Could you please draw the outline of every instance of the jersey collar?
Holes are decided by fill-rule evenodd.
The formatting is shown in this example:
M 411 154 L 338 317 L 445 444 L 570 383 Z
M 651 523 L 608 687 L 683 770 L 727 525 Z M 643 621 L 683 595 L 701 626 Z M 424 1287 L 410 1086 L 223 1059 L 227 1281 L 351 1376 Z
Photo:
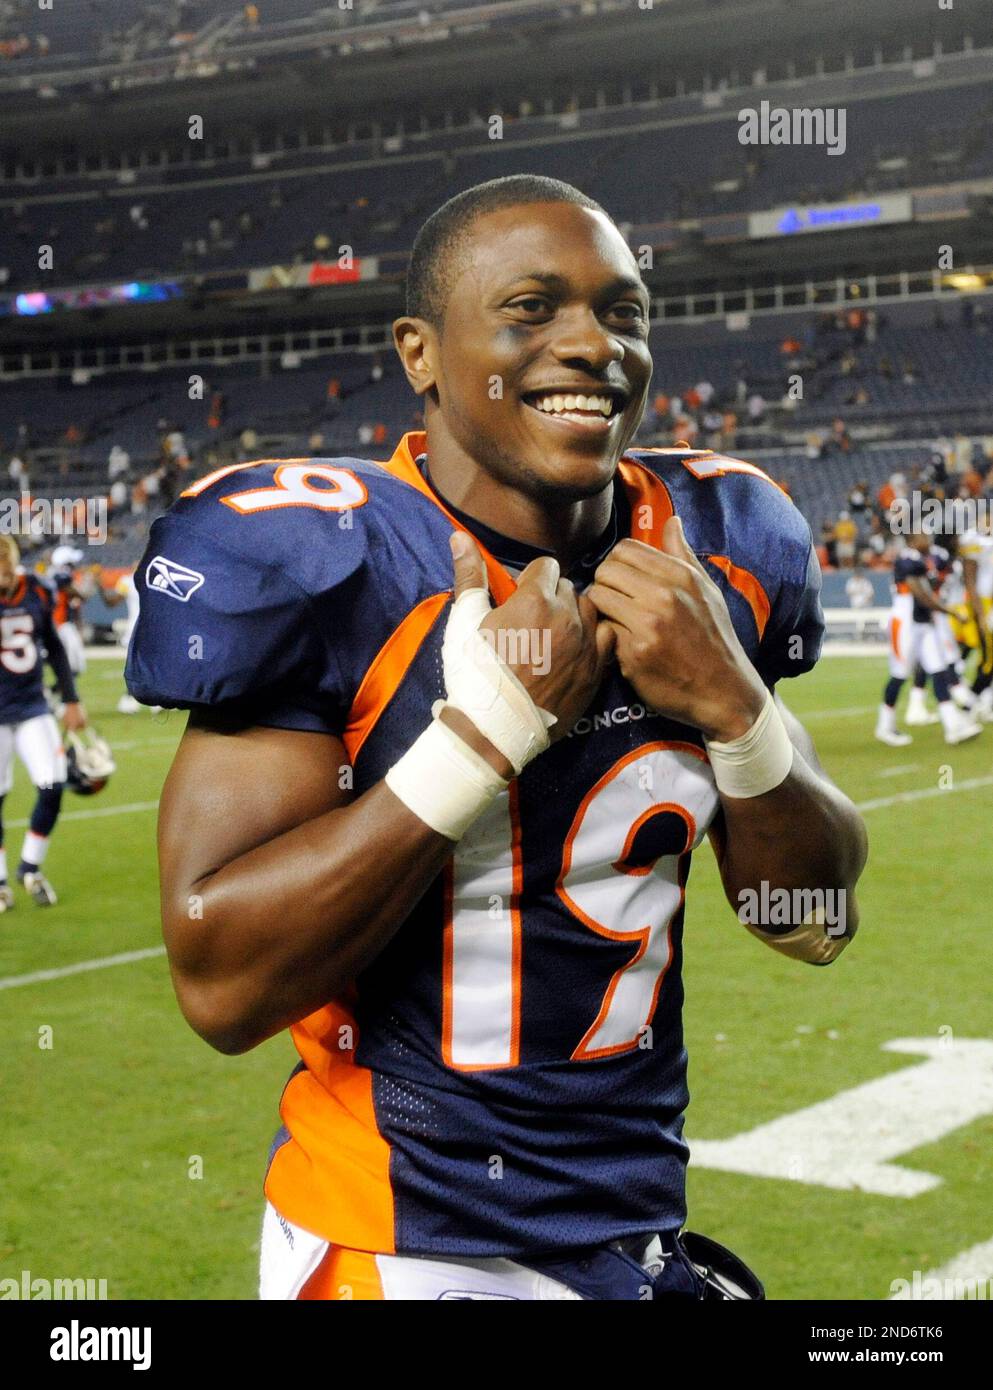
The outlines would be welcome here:
M 505 565 L 519 570 L 532 560 L 549 552 L 502 535 L 456 509 L 436 492 L 417 463 L 426 454 L 426 432 L 418 431 L 403 435 L 390 461 L 380 465 L 418 490 L 437 506 L 456 528 L 472 535 L 478 542 L 485 561 L 492 594 L 498 604 L 504 602 L 516 586 Z M 673 513 L 671 498 L 660 478 L 638 461 L 625 456 L 619 463 L 611 519 L 607 530 L 590 552 L 579 561 L 572 574 L 582 584 L 588 583 L 596 567 L 621 537 L 626 535 L 659 548 L 663 524 Z

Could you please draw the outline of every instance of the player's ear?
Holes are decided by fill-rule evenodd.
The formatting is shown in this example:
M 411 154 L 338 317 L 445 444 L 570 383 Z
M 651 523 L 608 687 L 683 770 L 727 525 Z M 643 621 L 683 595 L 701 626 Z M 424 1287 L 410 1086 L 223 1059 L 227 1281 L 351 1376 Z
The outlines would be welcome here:
M 426 320 L 416 317 L 401 317 L 393 323 L 394 343 L 407 378 L 415 393 L 422 395 L 436 385 L 437 336 L 432 326 Z

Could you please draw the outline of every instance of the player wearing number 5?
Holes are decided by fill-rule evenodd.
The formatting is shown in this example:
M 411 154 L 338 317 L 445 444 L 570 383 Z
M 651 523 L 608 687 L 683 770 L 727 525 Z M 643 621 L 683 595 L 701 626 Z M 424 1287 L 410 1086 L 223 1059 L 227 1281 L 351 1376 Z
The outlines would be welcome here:
M 644 1298 L 646 1292 L 698 1295 L 705 1285 L 678 1236 L 684 1220 L 686 1060 L 681 1031 L 683 905 L 692 850 L 711 834 L 730 901 L 760 886 L 847 891 L 847 935 L 833 938 L 815 920 L 755 931 L 779 951 L 820 964 L 834 959 L 856 928 L 853 888 L 866 854 L 857 812 L 820 772 L 808 738 L 770 694 L 779 678 L 811 669 L 822 639 L 818 573 L 807 525 L 779 489 L 751 465 L 687 450 L 628 452 L 649 391 L 648 296 L 627 245 L 605 213 L 575 188 L 523 176 L 471 189 L 435 214 L 419 235 L 408 275 L 408 313 L 393 326 L 401 365 L 425 409 L 425 433 L 406 436 L 390 460 L 290 460 L 223 469 L 197 483 L 155 527 L 137 577 L 142 602 L 126 674 L 137 699 L 192 711 L 161 801 L 160 855 L 164 928 L 180 1005 L 192 1026 L 217 1049 L 237 1054 L 289 1026 L 301 1060 L 285 1089 L 266 1181 L 261 1294 L 280 1298 Z
M 11 536 L 0 536 L 0 912 L 8 912 L 16 903 L 9 883 L 2 830 L 2 805 L 13 783 L 13 763 L 15 751 L 24 763 L 37 793 L 17 870 L 17 878 L 38 905 L 47 907 L 56 903 L 56 894 L 41 869 L 58 816 L 67 773 L 66 758 L 58 725 L 48 709 L 43 688 L 44 660 L 48 660 L 55 674 L 64 706 L 64 723 L 70 731 L 85 727 L 86 713 L 78 699 L 69 660 L 53 621 L 54 595 L 45 585 L 19 568 L 19 549 Z

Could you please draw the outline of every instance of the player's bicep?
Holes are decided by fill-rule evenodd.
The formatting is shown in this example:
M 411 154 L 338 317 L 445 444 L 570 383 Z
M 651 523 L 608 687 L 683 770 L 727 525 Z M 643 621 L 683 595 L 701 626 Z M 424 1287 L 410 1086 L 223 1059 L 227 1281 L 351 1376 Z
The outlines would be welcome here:
M 354 798 L 346 771 L 349 761 L 344 745 L 335 735 L 257 726 L 241 726 L 207 712 L 192 715 L 163 789 L 159 810 L 158 842 L 164 923 L 183 919 L 189 895 L 196 895 L 196 885 L 243 855 L 306 822 L 345 805 Z

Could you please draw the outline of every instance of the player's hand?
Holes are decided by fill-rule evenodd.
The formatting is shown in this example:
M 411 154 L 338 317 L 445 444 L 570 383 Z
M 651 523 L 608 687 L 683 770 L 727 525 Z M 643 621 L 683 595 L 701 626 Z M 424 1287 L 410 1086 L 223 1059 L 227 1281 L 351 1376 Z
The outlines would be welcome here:
M 665 522 L 661 551 L 632 539 L 621 540 L 598 568 L 587 594 L 615 634 L 617 659 L 622 671 L 646 704 L 674 719 L 700 729 L 710 739 L 725 742 L 741 736 L 753 725 L 765 704 L 765 687 L 739 643 L 723 596 L 687 544 L 678 516 Z
M 522 683 L 535 703 L 558 719 L 550 732 L 552 741 L 565 736 L 586 709 L 601 680 L 604 668 L 613 651 L 614 634 L 599 621 L 595 607 L 586 597 L 577 595 L 573 585 L 561 577 L 557 560 L 543 556 L 529 564 L 519 578 L 514 594 L 484 619 L 480 629 L 493 632 L 496 652 Z M 456 597 L 468 589 L 489 587 L 484 560 L 473 538 L 459 531 L 453 537 Z
M 85 707 L 79 702 L 65 704 L 63 715 L 63 722 L 67 731 L 78 732 L 87 726 L 87 716 Z

